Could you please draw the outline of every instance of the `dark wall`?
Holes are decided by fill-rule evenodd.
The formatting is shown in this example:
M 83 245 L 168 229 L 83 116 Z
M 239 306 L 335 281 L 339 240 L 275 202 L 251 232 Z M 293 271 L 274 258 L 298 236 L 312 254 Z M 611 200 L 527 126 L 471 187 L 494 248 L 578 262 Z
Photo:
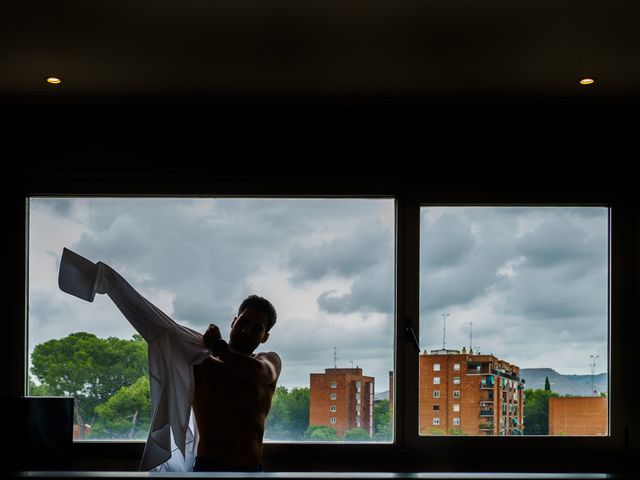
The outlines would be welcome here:
M 404 193 L 414 188 L 433 193 L 434 198 L 476 202 L 564 200 L 571 201 L 613 199 L 623 205 L 629 218 L 625 242 L 626 273 L 624 320 L 630 343 L 637 339 L 638 197 L 632 163 L 638 155 L 634 144 L 640 102 L 621 99 L 579 101 L 556 99 L 299 99 L 15 98 L 0 101 L 4 135 L 2 172 L 7 224 L 2 240 L 2 296 L 6 321 L 0 347 L 3 365 L 9 365 L 1 393 L 12 397 L 22 388 L 24 365 L 14 365 L 24 336 L 22 295 L 24 283 L 24 196 L 41 193 L 164 193 L 285 191 L 291 194 Z M 576 446 L 571 464 L 554 457 L 539 444 L 540 470 L 619 471 L 631 465 L 632 452 L 638 449 L 637 415 L 628 433 L 631 448 L 582 459 Z M 434 469 L 481 469 L 488 452 L 466 452 L 464 463 L 452 452 L 440 451 L 420 457 L 407 452 L 403 457 L 379 457 L 381 468 L 406 470 L 428 464 Z M 83 446 L 77 448 L 76 465 L 108 469 L 133 468 L 142 450 L 115 446 L 111 454 L 98 458 Z M 530 460 L 522 465 L 517 457 L 502 457 L 503 463 L 490 465 L 492 469 L 532 469 Z M 369 460 L 340 453 L 344 470 L 364 469 Z M 319 468 L 302 446 L 296 469 Z M 628 403 L 638 398 L 638 382 L 631 368 L 628 378 Z M 292 462 L 274 452 L 273 465 L 283 469 Z M 640 364 L 636 349 L 632 364 Z

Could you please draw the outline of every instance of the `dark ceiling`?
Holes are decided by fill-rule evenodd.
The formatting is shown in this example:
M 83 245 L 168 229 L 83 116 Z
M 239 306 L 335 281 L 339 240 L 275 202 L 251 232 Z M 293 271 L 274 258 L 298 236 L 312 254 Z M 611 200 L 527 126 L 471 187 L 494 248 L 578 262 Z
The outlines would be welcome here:
M 49 1 L 21 0 L 4 3 L 0 20 L 0 95 L 5 96 L 225 96 L 367 96 L 494 97 L 615 98 L 640 96 L 640 2 L 624 0 L 236 0 Z M 582 77 L 595 77 L 598 83 L 584 88 L 578 83 Z M 44 82 L 47 76 L 58 76 L 64 81 L 56 87 Z

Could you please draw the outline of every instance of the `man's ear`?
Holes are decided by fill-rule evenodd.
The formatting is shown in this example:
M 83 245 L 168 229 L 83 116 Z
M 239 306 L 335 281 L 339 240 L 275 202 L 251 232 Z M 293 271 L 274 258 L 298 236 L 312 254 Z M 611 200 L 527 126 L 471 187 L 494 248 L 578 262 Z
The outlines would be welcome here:
M 263 337 L 263 338 L 260 343 L 264 343 L 268 340 L 269 336 L 269 333 L 267 332 L 266 331 Z

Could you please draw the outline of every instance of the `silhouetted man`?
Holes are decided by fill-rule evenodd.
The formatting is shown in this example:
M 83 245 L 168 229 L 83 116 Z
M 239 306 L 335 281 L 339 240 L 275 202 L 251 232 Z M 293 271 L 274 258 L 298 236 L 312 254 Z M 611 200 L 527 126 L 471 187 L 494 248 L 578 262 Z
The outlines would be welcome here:
M 198 454 L 193 465 L 194 471 L 261 471 L 264 424 L 281 369 L 280 357 L 274 352 L 253 354 L 254 350 L 269 338 L 269 331 L 276 321 L 276 311 L 267 299 L 253 295 L 243 301 L 233 322 L 228 343 L 222 339 L 218 327 L 212 324 L 204 334 L 178 324 L 142 296 L 116 271 L 100 261 L 96 264 L 65 248 L 60 265 L 59 285 L 62 290 L 90 302 L 96 294 L 107 294 L 131 324 L 147 342 L 152 412 L 151 427 L 140 466 L 140 470 L 190 470 L 193 455 Z M 190 429 L 190 417 L 192 406 L 195 414 L 196 424 Z M 177 449 L 183 454 L 179 459 L 175 454 Z

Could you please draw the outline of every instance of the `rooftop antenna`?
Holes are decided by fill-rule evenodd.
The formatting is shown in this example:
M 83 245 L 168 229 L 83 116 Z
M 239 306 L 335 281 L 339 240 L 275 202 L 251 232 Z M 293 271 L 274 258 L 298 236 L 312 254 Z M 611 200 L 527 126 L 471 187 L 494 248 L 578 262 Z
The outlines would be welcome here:
M 443 345 L 442 349 L 445 350 L 445 349 L 446 341 L 445 343 L 446 335 L 446 318 L 451 315 L 448 313 L 444 313 L 442 314 L 443 322 Z
M 592 358 L 591 369 L 591 395 L 595 397 L 595 373 L 596 359 L 599 358 L 599 355 L 590 355 L 591 360 Z
M 351 360 L 350 359 L 351 367 L 352 369 L 353 367 L 354 362 Z
M 334 346 L 334 369 L 337 368 L 337 358 L 338 360 L 337 353 L 337 347 Z
M 472 330 L 473 322 L 470 322 L 470 351 L 472 351 Z

